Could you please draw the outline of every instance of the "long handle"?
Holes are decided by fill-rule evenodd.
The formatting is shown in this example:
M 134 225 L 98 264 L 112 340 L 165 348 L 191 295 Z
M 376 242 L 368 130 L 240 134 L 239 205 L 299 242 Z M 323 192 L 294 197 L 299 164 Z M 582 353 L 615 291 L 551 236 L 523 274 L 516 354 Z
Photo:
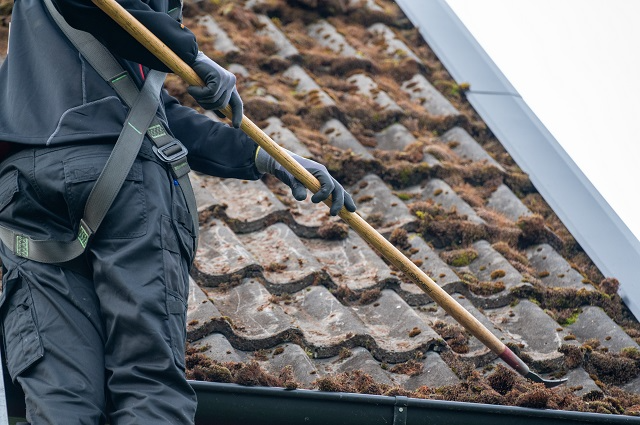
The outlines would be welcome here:
M 339 214 L 358 234 L 381 253 L 384 257 L 405 274 L 459 323 L 497 355 L 522 375 L 526 376 L 530 369 L 503 343 L 481 323 L 401 252 L 357 214 L 349 212 L 343 207 Z M 114 0 L 91 0 L 158 58 L 170 69 L 191 85 L 204 85 L 204 83 L 191 67 L 190 67 L 150 31 Z M 241 129 L 310 190 L 315 193 L 321 188 L 316 178 L 305 169 L 248 118 L 243 116 Z M 228 105 L 222 111 L 227 117 L 231 117 L 231 109 Z M 332 205 L 328 199 L 325 204 Z

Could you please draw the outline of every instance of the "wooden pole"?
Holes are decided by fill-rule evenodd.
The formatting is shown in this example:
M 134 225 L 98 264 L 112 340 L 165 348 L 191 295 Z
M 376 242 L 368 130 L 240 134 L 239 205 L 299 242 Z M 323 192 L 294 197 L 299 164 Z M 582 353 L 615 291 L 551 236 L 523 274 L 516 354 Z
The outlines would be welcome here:
M 530 373 L 527 366 L 503 343 L 481 323 L 400 251 L 372 227 L 359 214 L 349 212 L 343 207 L 338 215 L 366 241 L 374 247 L 390 262 L 406 275 L 459 323 L 492 351 L 525 377 Z M 131 35 L 157 57 L 170 69 L 191 85 L 204 85 L 204 83 L 190 67 L 150 31 L 114 0 L 92 0 L 97 6 L 118 23 Z M 305 169 L 248 118 L 244 115 L 240 128 L 262 148 L 314 193 L 320 189 L 320 185 L 316 178 Z M 228 106 L 221 111 L 230 118 L 232 114 L 231 108 Z M 332 202 L 328 200 L 324 202 L 330 206 Z

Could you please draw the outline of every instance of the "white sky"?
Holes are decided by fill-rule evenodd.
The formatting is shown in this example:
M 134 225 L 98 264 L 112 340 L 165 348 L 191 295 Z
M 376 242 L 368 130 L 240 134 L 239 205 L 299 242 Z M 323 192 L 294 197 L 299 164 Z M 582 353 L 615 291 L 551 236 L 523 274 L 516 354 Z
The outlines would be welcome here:
M 531 108 L 636 236 L 640 240 L 640 0 L 446 0 L 463 22 Z

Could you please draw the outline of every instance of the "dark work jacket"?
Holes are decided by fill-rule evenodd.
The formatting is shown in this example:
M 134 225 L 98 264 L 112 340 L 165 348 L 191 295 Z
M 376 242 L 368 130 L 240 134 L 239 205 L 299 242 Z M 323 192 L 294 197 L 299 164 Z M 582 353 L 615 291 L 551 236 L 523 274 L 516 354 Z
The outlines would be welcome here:
M 122 129 L 128 109 L 115 92 L 83 58 L 50 17 L 43 0 L 15 0 L 10 31 L 8 55 L 0 68 L 0 141 L 25 146 L 50 146 L 81 143 L 115 142 Z M 256 144 L 242 132 L 213 121 L 190 108 L 182 106 L 164 90 L 162 97 L 169 129 L 189 150 L 189 161 L 193 169 L 213 176 L 255 179 L 260 177 L 254 162 Z M 168 71 L 165 66 L 100 10 L 89 0 L 53 0 L 57 8 L 71 26 L 91 33 L 110 49 L 140 87 L 148 68 Z M 198 50 L 194 35 L 166 13 L 170 7 L 181 6 L 178 0 L 118 0 L 121 4 L 189 64 L 193 62 Z

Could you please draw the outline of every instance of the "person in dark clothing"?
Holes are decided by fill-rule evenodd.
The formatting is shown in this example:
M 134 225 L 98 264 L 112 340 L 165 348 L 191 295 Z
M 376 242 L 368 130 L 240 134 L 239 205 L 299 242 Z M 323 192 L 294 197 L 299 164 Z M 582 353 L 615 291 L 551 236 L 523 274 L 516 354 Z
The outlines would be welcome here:
M 295 199 L 303 200 L 307 189 L 238 129 L 218 123 L 182 105 L 165 91 L 152 94 L 158 72 L 169 70 L 89 0 L 41 0 L 16 0 L 13 11 L 8 55 L 0 69 L 0 142 L 9 144 L 11 152 L 0 164 L 0 254 L 3 270 L 3 288 L 0 306 L 4 356 L 11 379 L 25 390 L 28 422 L 35 424 L 186 424 L 193 423 L 197 400 L 185 377 L 184 358 L 189 269 L 194 258 L 197 226 L 182 173 L 186 163 L 175 165 L 186 148 L 190 165 L 194 170 L 214 176 L 255 180 L 269 172 L 290 186 Z M 242 117 L 242 101 L 235 87 L 235 77 L 200 52 L 194 35 L 181 24 L 181 4 L 173 0 L 119 0 L 120 4 L 190 65 L 206 83 L 206 87 L 189 87 L 189 92 L 204 108 L 217 109 L 232 105 L 234 127 L 238 127 Z M 130 168 L 124 170 L 123 183 L 97 230 L 86 224 L 88 203 L 105 167 L 128 126 L 140 134 L 141 145 Z M 104 79 L 67 37 L 53 17 L 58 12 L 71 27 L 90 33 L 106 47 L 126 73 L 109 81 Z M 335 215 L 343 207 L 355 212 L 353 199 L 320 163 L 294 156 L 323 186 L 312 198 L 315 203 L 332 196 L 331 214 Z M 160 99 L 150 128 L 138 129 L 132 123 L 133 109 L 114 88 L 122 79 L 130 79 L 142 93 Z M 67 261 L 53 262 L 46 259 L 61 258 L 53 247 L 82 244 L 83 254 Z M 169 138 L 171 143 L 159 147 L 157 139 Z M 177 146 L 178 154 L 168 153 Z

